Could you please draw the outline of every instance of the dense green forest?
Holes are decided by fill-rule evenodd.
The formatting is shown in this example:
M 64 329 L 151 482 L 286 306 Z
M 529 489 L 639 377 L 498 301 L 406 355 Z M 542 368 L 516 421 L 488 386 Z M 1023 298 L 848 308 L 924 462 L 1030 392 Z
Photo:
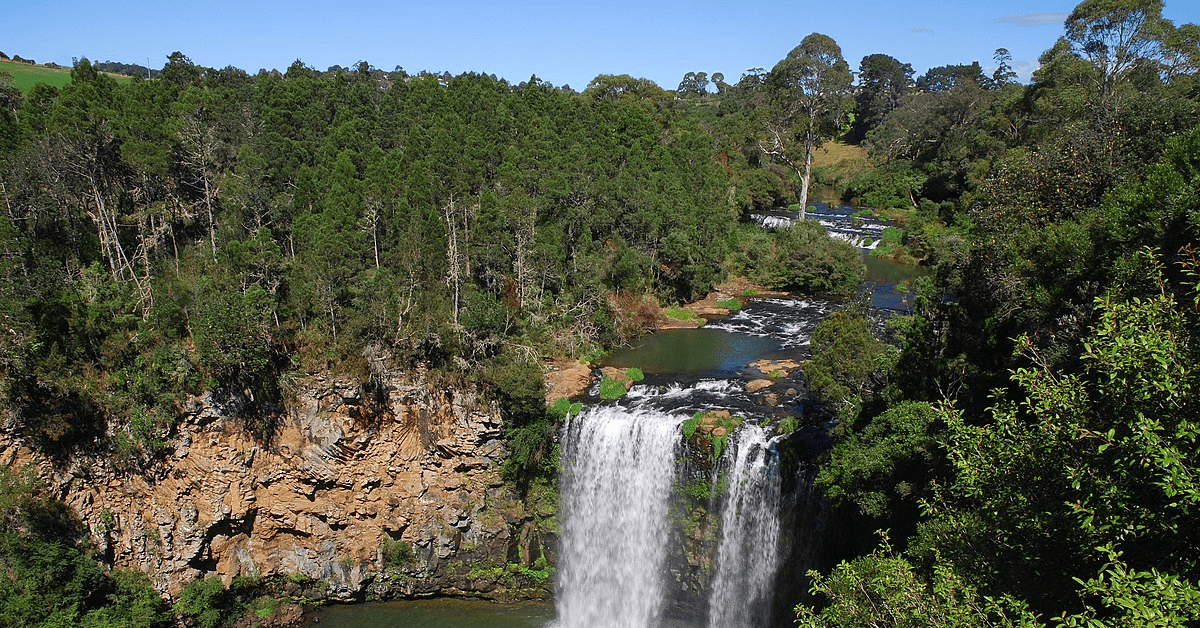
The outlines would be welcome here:
M 975 66 L 946 66 L 909 83 L 911 69 L 891 58 L 864 57 L 856 97 L 859 115 L 850 130 L 869 146 L 876 168 L 849 181 L 849 189 L 878 205 L 912 208 L 905 233 L 912 250 L 935 268 L 934 278 L 919 284 L 913 314 L 893 321 L 897 350 L 862 335 L 863 319 L 848 312 L 831 318 L 814 337 L 812 375 L 854 384 L 818 391 L 839 410 L 841 436 L 817 482 L 853 527 L 847 561 L 811 581 L 820 606 L 797 608 L 804 626 L 1197 625 L 1200 620 L 1200 559 L 1194 522 L 1200 502 L 1197 479 L 1200 292 L 1195 244 L 1200 233 L 1200 51 L 1197 25 L 1175 26 L 1162 18 L 1160 2 L 1085 2 L 1069 16 L 1062 38 L 1044 54 L 1029 86 L 1005 80 L 1006 51 L 997 50 L 998 71 L 988 78 Z
M 730 273 L 796 292 L 849 293 L 863 276 L 857 253 L 810 223 L 769 233 L 745 222 L 752 210 L 806 202 L 812 181 L 839 186 L 847 197 L 887 212 L 902 228 L 899 255 L 932 266 L 933 275 L 917 285 L 915 311 L 890 322 L 889 345 L 874 337 L 865 313 L 848 308 L 819 327 L 805 377 L 838 421 L 836 443 L 819 480 L 845 529 L 845 563 L 811 581 L 818 606 L 797 608 L 803 625 L 1196 625 L 1200 620 L 1197 447 L 1200 190 L 1200 26 L 1170 24 L 1154 0 L 1086 0 L 1075 9 L 1028 85 L 1017 83 L 1003 48 L 989 77 L 978 63 L 943 65 L 915 78 L 912 66 L 882 53 L 864 57 L 854 73 L 833 38 L 813 33 L 773 68 L 748 70 L 736 84 L 693 71 L 672 91 L 630 76 L 599 76 L 580 93 L 531 79 L 515 85 L 491 76 L 384 73 L 366 64 L 320 72 L 297 61 L 283 73 L 204 68 L 175 52 L 154 79 L 120 84 L 80 59 L 67 85 L 19 92 L 0 76 L 0 399 L 10 428 L 59 461 L 86 452 L 129 474 L 154 465 L 186 396 L 216 389 L 240 400 L 246 428 L 265 440 L 298 375 L 330 369 L 357 376 L 368 389 L 389 369 L 420 366 L 448 380 L 489 390 L 505 409 L 509 480 L 553 477 L 554 420 L 542 403 L 540 359 L 609 348 L 643 332 L 656 307 L 696 299 Z M 96 570 L 76 521 L 24 475 L 6 474 L 0 487 L 0 610 L 12 625 L 158 625 L 172 614 L 136 574 Z M 814 167 L 813 150 L 833 140 L 865 146 L 871 164 L 854 170 Z M 202 580 L 174 611 L 195 616 L 234 605 L 236 595 L 207 591 Z

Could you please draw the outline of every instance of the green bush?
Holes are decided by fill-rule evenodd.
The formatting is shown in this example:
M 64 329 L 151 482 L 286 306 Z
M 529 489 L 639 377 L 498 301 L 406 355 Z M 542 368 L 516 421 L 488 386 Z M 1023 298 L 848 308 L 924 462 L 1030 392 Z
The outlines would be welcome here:
M 697 430 L 701 413 L 698 413 L 682 422 L 681 429 L 685 440 L 690 440 Z
M 878 209 L 900 209 L 913 207 L 915 196 L 924 185 L 928 177 L 906 165 L 904 166 L 864 171 L 850 180 L 847 192 L 848 196 L 857 199 L 864 205 Z
M 0 469 L 0 626 L 82 626 L 86 628 L 152 628 L 166 625 L 170 618 L 165 603 L 142 572 L 117 570 L 107 574 L 101 570 L 86 544 L 87 532 L 65 504 L 46 495 L 45 487 L 31 473 Z
M 540 366 L 530 361 L 493 362 L 481 375 L 491 386 L 492 394 L 498 399 L 504 423 L 502 429 L 508 454 L 502 465 L 502 476 L 526 487 L 534 478 L 557 475 L 557 463 L 552 454 L 556 423 L 553 411 L 545 406 L 545 390 Z
M 396 568 L 402 568 L 412 564 L 416 561 L 416 556 L 411 543 L 393 538 L 385 534 L 381 542 L 381 552 L 384 563 L 389 567 Z
M 816 326 L 811 339 L 812 358 L 803 365 L 803 373 L 811 391 L 830 409 L 837 413 L 844 422 L 854 420 L 865 399 L 882 387 L 896 357 L 896 351 L 875 337 L 872 322 L 861 313 L 850 310 L 840 310 Z
M 712 487 L 707 479 L 699 479 L 684 487 L 683 491 L 686 496 L 698 501 L 706 501 L 712 496 Z
M 580 363 L 584 364 L 588 364 L 596 362 L 603 358 L 606 354 L 606 352 L 602 346 L 598 345 L 592 345 L 580 359 Z
M 602 379 L 599 389 L 599 396 L 604 401 L 613 401 L 620 398 L 626 394 L 627 390 L 624 382 L 605 375 Z
M 568 419 L 576 415 L 582 411 L 582 404 L 577 402 L 573 403 L 566 398 L 559 398 L 550 408 L 551 413 L 560 421 Z
M 819 223 L 805 220 L 794 223 L 791 227 L 769 232 L 744 230 L 736 262 L 751 280 L 768 288 L 791 291 L 807 294 L 848 294 L 855 290 L 865 276 L 865 266 L 858 249 L 846 242 L 831 238 Z
M 719 460 L 729 440 L 730 436 L 727 434 L 720 436 L 715 436 L 712 438 L 713 454 L 713 461 Z
M 228 592 L 216 575 L 204 579 L 191 582 L 182 590 L 174 606 L 174 610 L 176 614 L 191 621 L 198 628 L 218 628 L 241 613 L 241 609 L 235 597 Z
M 873 417 L 837 443 L 830 453 L 830 462 L 818 473 L 817 482 L 833 505 L 851 505 L 862 515 L 878 522 L 886 522 L 897 531 L 910 532 L 916 517 L 918 500 L 925 498 L 930 470 L 939 454 L 935 434 L 938 415 L 930 404 L 922 402 L 904 402 Z

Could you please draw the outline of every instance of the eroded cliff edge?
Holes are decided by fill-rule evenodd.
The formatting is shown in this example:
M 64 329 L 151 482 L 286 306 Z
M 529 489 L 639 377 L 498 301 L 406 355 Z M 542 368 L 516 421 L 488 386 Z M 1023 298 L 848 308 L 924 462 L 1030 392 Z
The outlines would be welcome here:
M 285 575 L 306 584 L 307 596 L 345 600 L 431 595 L 512 595 L 514 565 L 519 573 L 545 566 L 555 536 L 554 495 L 522 499 L 499 476 L 504 451 L 499 407 L 478 392 L 434 384 L 420 374 L 392 372 L 368 394 L 354 381 L 314 375 L 298 383 L 294 397 L 266 439 L 252 431 L 234 407 L 209 394 L 189 402 L 168 444 L 168 454 L 137 475 L 116 471 L 99 455 L 79 455 L 66 462 L 46 459 L 8 429 L 0 437 L 0 461 L 11 468 L 30 464 L 55 493 L 75 511 L 91 531 L 93 543 L 113 566 L 145 570 L 160 591 L 175 594 L 189 581 L 216 574 L 227 584 L 235 577 Z

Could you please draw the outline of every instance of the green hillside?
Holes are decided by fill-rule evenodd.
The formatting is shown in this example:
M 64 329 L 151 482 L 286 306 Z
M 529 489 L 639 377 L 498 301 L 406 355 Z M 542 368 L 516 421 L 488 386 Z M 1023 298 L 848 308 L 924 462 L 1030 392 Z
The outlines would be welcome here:
M 38 82 L 60 87 L 70 82 L 70 67 L 53 68 L 40 65 L 34 65 L 6 60 L 0 60 L 0 73 L 7 73 L 13 77 L 13 85 L 26 94 Z M 119 82 L 130 82 L 132 78 L 113 74 L 112 76 Z

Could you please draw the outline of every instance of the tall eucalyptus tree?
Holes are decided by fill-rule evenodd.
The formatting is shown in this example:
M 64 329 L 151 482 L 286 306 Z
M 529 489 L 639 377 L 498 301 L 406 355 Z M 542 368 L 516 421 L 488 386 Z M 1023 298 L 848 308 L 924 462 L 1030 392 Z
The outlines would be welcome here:
M 1105 98 L 1112 93 L 1116 85 L 1141 64 L 1149 62 L 1155 63 L 1162 58 L 1163 41 L 1174 29 L 1170 22 L 1162 17 L 1163 3 L 1159 0 L 1085 0 L 1076 7 L 1065 22 L 1065 39 L 1072 44 L 1076 54 L 1091 61 L 1097 70 L 1097 80 L 1101 97 Z
M 813 33 L 808 36 L 771 70 L 767 80 L 771 95 L 765 140 L 760 142 L 760 149 L 789 165 L 800 179 L 799 203 L 802 219 L 806 210 L 811 176 L 813 153 L 823 139 L 836 135 L 849 101 L 852 74 L 838 44 L 825 34 Z

